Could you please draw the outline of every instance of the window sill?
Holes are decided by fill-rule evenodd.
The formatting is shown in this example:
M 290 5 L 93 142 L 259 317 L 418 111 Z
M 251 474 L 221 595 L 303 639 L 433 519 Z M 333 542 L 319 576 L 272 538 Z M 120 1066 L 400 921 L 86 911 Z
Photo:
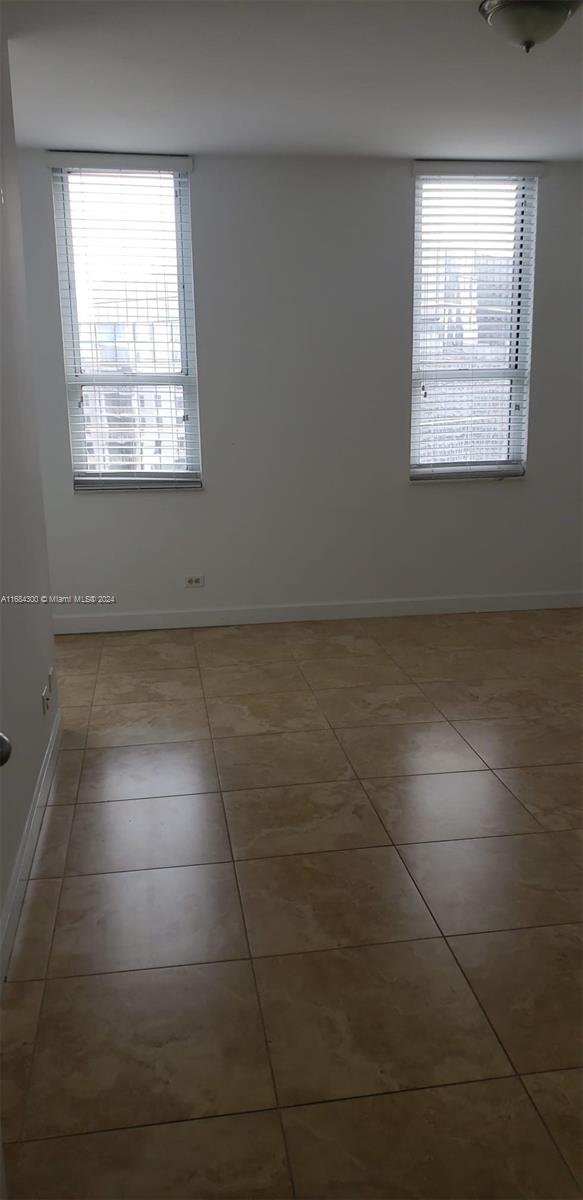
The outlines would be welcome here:
M 451 468 L 438 469 L 426 468 L 413 469 L 410 474 L 409 483 L 493 482 L 524 479 L 526 475 L 525 466 L 516 464 L 516 467 L 510 467 L 498 468 L 494 465 L 473 468 L 468 470 Z
M 104 478 L 99 479 L 77 478 L 73 479 L 73 489 L 75 493 L 101 493 L 115 491 L 139 492 L 144 491 L 178 491 L 203 490 L 203 484 L 201 480 L 189 479 L 182 480 L 176 479 L 153 479 L 149 478 L 133 479 L 118 477 L 108 479 Z

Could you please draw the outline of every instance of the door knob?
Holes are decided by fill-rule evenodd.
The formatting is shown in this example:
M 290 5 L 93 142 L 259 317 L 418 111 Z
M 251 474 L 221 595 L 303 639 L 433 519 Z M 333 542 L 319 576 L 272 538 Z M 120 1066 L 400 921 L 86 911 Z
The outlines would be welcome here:
M 12 746 L 9 738 L 4 734 L 0 732 L 0 766 L 2 766 L 9 760 L 12 750 Z

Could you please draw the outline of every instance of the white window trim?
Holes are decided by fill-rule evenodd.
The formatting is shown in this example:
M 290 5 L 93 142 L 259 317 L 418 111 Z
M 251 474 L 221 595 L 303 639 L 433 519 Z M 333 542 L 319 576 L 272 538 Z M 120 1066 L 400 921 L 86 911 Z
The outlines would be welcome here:
M 545 164 L 536 162 L 498 161 L 489 161 L 455 160 L 451 161 L 429 160 L 416 160 L 412 165 L 412 172 L 414 176 L 440 175 L 461 176 L 473 175 L 478 177 L 499 176 L 540 178 L 545 174 L 546 168 Z
M 74 282 L 67 288 L 60 288 L 60 303 L 65 351 L 65 368 L 70 434 L 77 417 L 83 386 L 117 383 L 128 384 L 178 385 L 182 388 L 189 419 L 196 421 L 199 444 L 200 440 L 194 295 L 189 188 L 178 187 L 176 201 L 178 208 L 177 232 L 180 293 L 182 297 L 180 306 L 181 341 L 183 356 L 183 367 L 180 373 L 154 373 L 108 374 L 80 372 L 77 341 L 78 331 L 74 308 L 75 304 Z M 50 172 L 87 169 L 92 170 L 159 171 L 168 172 L 183 180 L 191 174 L 193 167 L 192 158 L 185 156 L 158 156 L 131 154 L 46 151 L 45 160 Z M 95 492 L 153 490 L 199 490 L 203 488 L 201 471 L 177 472 L 133 472 L 125 476 L 121 472 L 110 475 L 79 471 L 75 466 L 71 447 L 73 487 L 76 492 Z M 66 208 L 61 212 L 55 211 L 56 232 L 67 220 Z M 186 326 L 189 312 L 193 315 L 192 329 Z M 67 359 L 75 364 L 73 372 L 67 369 Z M 72 339 L 69 354 L 65 344 Z
M 540 163 L 508 161 L 492 162 L 461 160 L 454 161 L 418 160 L 412 163 L 412 173 L 415 178 L 415 200 L 413 283 L 414 311 L 416 307 L 416 295 L 419 282 L 417 267 L 417 179 L 434 175 L 438 177 L 456 176 L 497 177 L 532 179 L 538 180 L 545 172 L 545 165 Z M 410 453 L 409 482 L 415 484 L 419 483 L 489 481 L 524 478 L 526 474 L 526 454 L 522 463 L 510 462 L 475 464 L 446 464 L 426 467 L 412 463 L 412 435 L 413 401 L 410 405 L 411 422 L 409 440 Z M 536 209 L 535 209 L 533 247 L 533 258 L 529 265 L 534 306 L 534 281 L 537 233 Z M 531 307 L 529 328 L 527 334 L 529 357 L 527 396 L 530 389 L 532 319 L 533 313 Z M 438 371 L 439 377 L 445 378 L 447 371 Z M 413 368 L 412 379 L 415 388 L 416 372 Z M 528 438 L 528 416 L 524 443 Z M 488 371 L 484 373 L 490 378 L 493 373 Z M 452 370 L 452 378 L 458 374 Z M 474 377 L 480 372 L 473 372 Z

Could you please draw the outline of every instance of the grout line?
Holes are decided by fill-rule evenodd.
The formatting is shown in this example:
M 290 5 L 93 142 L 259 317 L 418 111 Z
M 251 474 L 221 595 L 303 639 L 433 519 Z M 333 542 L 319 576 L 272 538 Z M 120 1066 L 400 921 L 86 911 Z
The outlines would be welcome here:
M 65 1138 L 88 1138 L 98 1134 L 123 1133 L 131 1129 L 148 1129 L 171 1124 L 189 1124 L 195 1121 L 220 1121 L 225 1117 L 259 1115 L 263 1112 L 277 1112 L 276 1106 L 272 1104 L 271 1108 L 257 1109 L 233 1109 L 226 1112 L 212 1112 L 195 1117 L 175 1117 L 174 1120 L 141 1122 L 124 1126 L 111 1126 L 100 1129 L 84 1129 L 71 1133 L 61 1133 L 45 1134 L 39 1138 L 22 1138 L 4 1144 L 12 1146 L 26 1146 L 45 1141 L 59 1141 Z M 297 1109 L 314 1108 L 324 1104 L 346 1104 L 353 1100 L 363 1100 L 386 1096 L 400 1096 L 404 1092 L 433 1092 L 445 1087 L 465 1087 L 475 1084 L 489 1084 L 513 1079 L 512 1074 L 482 1076 L 476 1079 L 461 1079 L 441 1084 L 427 1084 L 420 1087 L 399 1087 L 392 1091 L 370 1092 L 357 1092 L 348 1096 L 323 1097 L 317 1100 L 300 1100 L 294 1104 L 283 1104 L 281 1111 L 286 1112 Z M 567 1067 L 566 1070 L 575 1069 Z
M 260 1115 L 264 1113 L 285 1112 L 308 1108 L 349 1103 L 353 1101 L 436 1091 L 446 1088 L 460 1088 L 497 1082 L 510 1082 L 517 1078 L 522 1083 L 522 1076 L 508 1073 L 503 1075 L 493 1075 L 461 1080 L 446 1081 L 418 1086 L 405 1086 L 390 1090 L 360 1093 L 302 1101 L 282 1105 L 279 1111 L 275 1106 L 256 1109 L 235 1109 L 224 1112 L 189 1116 L 166 1120 L 78 1131 L 66 1133 L 46 1134 L 40 1137 L 22 1138 L 4 1144 L 14 1146 L 27 1146 L 35 1143 L 145 1129 L 155 1128 L 161 1126 L 188 1124 L 196 1122 L 216 1121 L 237 1116 Z M 563 1068 L 549 1068 L 535 1074 L 551 1074 L 558 1070 L 581 1070 L 580 1066 Z M 528 1092 L 530 1103 L 534 1103 Z M 524 1073 L 526 1078 L 532 1073 Z
M 32 1043 L 29 1066 L 22 1106 L 21 1130 L 25 1127 L 28 1112 L 35 1060 L 37 1055 L 39 1030 L 45 1005 L 46 997 L 49 965 L 51 960 L 65 876 L 64 875 L 75 814 L 78 802 L 78 795 L 85 762 L 85 753 L 92 706 L 90 703 L 87 725 L 87 730 L 81 754 L 81 761 L 74 794 L 72 819 L 69 826 L 65 856 L 63 862 L 63 872 L 57 898 L 45 966 L 42 991 Z M 98 662 L 95 677 L 92 698 L 95 692 L 104 643 L 102 639 L 99 648 Z M 55 769 L 55 774 L 58 767 L 58 759 L 61 752 L 59 747 Z M 45 816 L 49 806 L 47 802 L 45 809 Z M 56 670 L 58 686 L 58 666 Z
M 346 749 L 340 740 L 337 729 L 331 727 L 331 731 L 335 739 L 340 752 L 357 779 L 359 780 L 362 790 L 366 795 L 366 790 L 364 789 L 359 777 Z M 317 701 L 315 689 L 309 680 L 306 680 L 311 691 Z
M 261 784 L 238 788 L 222 788 L 226 793 L 235 792 L 265 790 L 280 787 L 303 786 L 317 786 L 324 783 L 328 784 L 354 782 L 390 781 L 394 779 L 411 778 L 431 775 L 470 774 L 485 770 L 495 774 L 498 770 L 527 769 L 580 765 L 581 759 L 574 761 L 554 761 L 546 763 L 526 763 L 505 767 L 489 767 L 485 762 L 483 767 L 458 768 L 443 770 L 400 772 L 393 775 L 358 775 L 348 760 L 348 764 L 354 774 L 348 779 L 331 778 L 327 779 L 303 779 L 284 784 Z M 111 747 L 84 747 L 92 753 L 101 753 L 119 750 L 142 750 L 181 746 L 206 745 L 210 742 L 219 742 L 236 739 L 211 737 L 207 738 L 195 739 L 173 742 L 150 742 Z M 337 733 L 336 729 L 321 729 L 317 730 L 299 731 L 286 731 L 282 733 L 250 735 L 237 735 L 257 738 L 280 737 L 286 736 L 301 737 L 307 735 Z M 201 793 L 191 792 L 154 794 L 124 797 L 115 799 L 140 799 L 161 798 L 165 795 L 182 795 L 212 794 L 206 789 Z M 400 728 L 410 728 L 427 722 L 375 727 L 367 726 L 356 727 L 358 732 L 371 728 L 393 729 Z M 450 721 L 433 722 L 443 728 Z M 89 801 L 84 803 L 103 803 L 107 801 Z M 346 757 L 342 743 L 338 743 Z M 80 751 L 82 747 L 71 748 Z M 474 750 L 476 757 L 480 757 Z
M 255 993 L 257 1008 L 263 1034 L 266 1059 L 268 1064 L 276 1107 L 285 1159 L 292 1195 L 296 1197 L 296 1190 L 293 1176 L 289 1151 L 282 1118 L 274 1068 L 270 1051 L 268 1035 L 253 959 L 247 920 L 241 892 L 240 883 L 235 864 L 231 833 L 226 810 L 213 739 L 213 754 L 220 791 L 220 799 L 225 827 L 233 865 L 233 875 L 238 898 L 238 903 L 248 951 L 251 971 Z M 201 673 L 201 683 L 203 687 L 203 695 L 209 728 L 211 728 L 206 695 Z
M 130 974 L 164 970 L 174 970 L 193 967 L 212 966 L 233 962 L 247 963 L 273 959 L 300 957 L 335 953 L 434 940 L 446 940 L 461 937 L 479 937 L 494 934 L 531 932 L 538 929 L 577 928 L 583 925 L 582 921 L 556 922 L 531 926 L 512 926 L 501 928 L 458 931 L 446 934 L 441 931 L 435 917 L 433 917 L 439 933 L 425 933 L 415 937 L 408 936 L 371 942 L 362 942 L 289 951 L 273 951 L 262 954 L 254 954 L 250 952 L 248 957 L 235 956 L 230 958 L 208 959 L 150 964 L 139 967 L 120 967 L 68 974 L 6 981 L 12 983 L 34 982 L 83 979 L 120 974 Z M 420 893 L 425 906 L 433 916 L 425 897 Z
M 527 837 L 553 837 L 555 832 L 567 833 L 579 830 L 548 831 L 542 829 L 442 838 L 426 838 L 406 842 L 389 840 L 385 842 L 374 842 L 350 846 L 326 847 L 310 850 L 275 851 L 270 854 L 199 859 L 188 861 L 158 863 L 136 867 L 114 867 L 84 871 L 64 871 L 60 874 L 31 876 L 31 882 L 61 879 L 81 879 L 123 874 L 138 874 L 142 872 L 177 870 L 220 865 L 232 865 L 336 854 L 351 854 L 362 851 L 385 850 L 413 847 L 419 845 L 441 845 L 458 842 L 487 841 Z M 60 812 L 66 807 L 76 809 L 76 805 L 50 806 Z M 566 853 L 567 858 L 579 867 L 577 860 Z M 106 803 L 132 803 L 132 801 L 111 801 Z M 68 837 L 69 844 L 74 817 L 73 816 Z M 211 793 L 213 797 L 218 799 L 221 793 Z M 374 803 L 371 799 L 371 805 L 375 813 Z M 153 799 L 166 799 L 162 797 Z
M 214 960 L 215 963 L 221 961 L 250 961 L 255 983 L 257 998 L 266 1041 L 267 1055 L 271 1070 L 275 1095 L 277 1103 L 277 1110 L 279 1113 L 282 1130 L 282 1135 L 284 1139 L 284 1144 L 288 1161 L 288 1168 L 292 1185 L 294 1186 L 289 1159 L 281 1115 L 282 1107 L 278 1100 L 278 1096 L 273 1069 L 273 1065 L 271 1061 L 271 1056 L 269 1052 L 269 1045 L 267 1041 L 267 1036 L 265 1023 L 262 1010 L 254 967 L 254 960 L 250 950 L 248 934 L 244 908 L 242 902 L 237 875 L 236 862 L 255 861 L 264 861 L 265 859 L 281 857 L 289 857 L 289 855 L 269 855 L 256 859 L 233 860 L 234 872 L 238 891 L 242 917 L 248 947 L 250 956 L 250 959 L 222 960 Z M 399 940 L 403 941 L 436 940 L 440 936 L 446 943 L 450 952 L 462 974 L 466 980 L 471 991 L 492 1030 L 516 1075 L 517 1073 L 511 1059 L 491 1023 L 485 1011 L 477 998 L 473 989 L 469 983 L 462 968 L 454 954 L 433 913 L 429 904 L 426 900 L 412 875 L 407 865 L 399 851 L 398 845 L 412 845 L 421 843 L 392 843 L 387 846 L 377 846 L 369 848 L 394 848 L 399 856 L 405 868 L 410 876 L 415 887 L 422 899 L 424 905 L 432 916 L 440 933 L 433 938 L 425 936 L 424 938 L 415 939 L 409 938 Z M 334 783 L 343 783 L 345 782 L 358 783 L 364 795 L 366 793 L 363 787 L 363 781 L 355 774 L 355 778 L 347 781 L 342 780 L 318 781 L 315 783 L 307 780 L 305 784 L 299 783 L 280 785 L 261 785 L 257 788 L 229 789 L 234 794 L 245 791 L 270 790 L 281 787 L 306 786 L 318 786 L 321 782 Z M 336 951 L 334 950 L 357 949 L 361 948 L 365 945 L 388 945 L 395 944 L 395 940 L 394 942 L 368 943 L 357 945 L 353 947 L 331 947 L 327 949 L 323 949 L 307 951 L 299 951 L 289 952 L 283 955 L 269 955 L 255 956 L 257 959 L 275 957 L 292 956 L 297 954 L 318 953 L 328 953 Z M 479 1080 L 471 1080 L 459 1081 L 455 1084 L 448 1084 L 444 1082 L 433 1085 L 429 1085 L 425 1088 L 404 1088 L 398 1090 L 402 1091 L 421 1091 L 428 1090 L 435 1087 L 454 1086 L 462 1086 L 465 1084 L 473 1082 L 487 1082 L 483 1078 Z M 349 1096 L 347 1097 L 340 1097 L 327 1100 L 309 1101 L 302 1105 L 294 1105 L 282 1106 L 285 1108 L 292 1108 L 303 1107 L 307 1104 L 340 1103 L 348 1100 L 361 1098 L 360 1096 Z M 490 837 L 501 837 L 526 836 L 523 834 L 492 834 L 490 835 L 479 835 L 478 838 L 458 838 L 438 839 L 441 841 L 487 840 Z M 82 751 L 82 758 L 81 769 L 75 795 L 75 800 L 73 806 L 75 811 L 79 803 L 78 795 L 81 779 L 85 763 L 85 756 L 87 748 L 87 736 Z M 63 874 L 55 918 L 49 951 L 49 957 L 47 961 L 47 966 L 50 961 L 55 933 L 62 889 L 65 876 Z M 29 1085 L 26 1092 L 30 1091 L 30 1083 L 32 1075 L 34 1055 L 36 1051 L 36 1045 L 38 1029 L 40 1021 L 40 1011 L 37 1023 L 29 1073 Z M 232 846 L 230 832 L 225 807 L 222 787 L 219 792 L 221 800 L 229 844 L 232 852 Z M 188 743 L 182 742 L 175 743 L 171 742 L 157 743 L 144 743 L 132 744 L 131 748 L 138 748 L 141 746 L 148 747 L 152 745 L 164 745 L 171 746 L 179 744 L 192 744 L 192 740 Z M 196 642 L 196 637 L 193 638 L 195 655 L 201 675 L 201 683 L 203 695 L 203 699 L 206 707 L 206 691 L 202 682 L 202 671 L 200 668 L 200 662 L 198 658 L 198 654 Z M 343 853 L 346 849 L 349 853 L 351 849 L 366 849 L 369 847 L 353 847 L 351 848 L 344 848 L 338 851 L 309 851 L 304 853 L 331 853 L 336 852 Z M 377 639 L 373 639 L 388 658 L 394 665 L 399 666 L 392 658 L 389 654 L 387 648 L 377 641 Z M 397 725 L 409 725 L 426 724 L 427 722 L 400 722 L 390 726 L 379 726 L 382 728 L 393 728 Z M 178 968 L 185 965 L 207 965 L 212 966 L 214 962 L 208 962 L 205 964 L 201 963 L 193 964 L 178 964 L 168 965 L 167 969 Z M 468 772 L 449 772 L 420 772 L 414 774 L 423 775 L 432 774 L 436 775 L 443 774 L 447 774 L 470 773 Z M 331 730 L 345 758 L 348 758 L 344 749 L 338 737 L 335 729 Z M 205 743 L 209 740 L 211 741 L 214 756 L 216 762 L 215 749 L 215 739 L 212 735 L 210 739 L 199 739 L 200 741 Z M 372 801 L 370 796 L 367 796 L 367 800 L 371 805 L 372 809 L 376 812 L 384 827 L 384 823 Z M 409 676 L 409 680 L 423 691 L 422 682 Z M 44 1004 L 46 985 L 48 979 L 45 974 L 43 993 L 41 1004 L 41 1011 Z M 366 1095 L 374 1096 L 390 1094 L 397 1094 L 392 1092 L 384 1093 L 375 1092 L 373 1093 L 360 1094 L 363 1098 Z M 216 795 L 216 792 L 203 792 L 201 793 L 181 793 L 184 795 Z M 301 667 L 301 662 L 296 659 L 292 656 L 292 660 L 286 658 L 286 662 L 295 661 L 298 668 L 305 677 Z M 473 931 L 474 935 L 478 936 L 483 933 L 490 932 L 504 932 L 503 930 L 489 931 L 481 930 L 479 931 Z M 133 968 L 133 970 L 147 970 L 166 969 L 163 967 L 148 967 L 144 968 Z M 317 704 L 318 702 L 315 694 L 315 690 L 306 678 L 307 687 L 315 697 Z M 537 763 L 536 766 L 553 766 L 568 765 L 563 763 L 539 764 Z M 512 927 L 510 928 L 519 930 L 523 928 L 543 928 L 547 926 L 531 926 L 523 927 Z M 210 1118 L 191 1118 L 187 1117 L 182 1119 L 184 1121 L 203 1119 L 215 1119 L 214 1117 Z M 388 776 L 388 780 L 399 778 L 408 778 L 412 776 Z M 90 707 L 88 727 L 90 722 L 91 712 L 94 705 L 94 700 L 93 698 Z M 99 674 L 99 667 L 95 677 L 95 683 L 93 693 L 94 698 L 96 684 Z M 482 718 L 485 720 L 491 719 L 504 720 L 511 720 L 516 718 Z M 119 972 L 92 972 L 91 975 L 100 974 L 110 974 Z M 148 1126 L 126 1126 L 122 1127 L 116 1127 L 125 1129 L 130 1128 L 139 1128 Z M 233 737 L 240 736 L 273 736 L 268 734 L 266 735 L 229 735 Z M 135 870 L 169 869 L 164 867 L 160 868 L 140 868 Z M 56 1137 L 67 1136 L 79 1136 L 76 1134 L 63 1134 L 59 1135 L 52 1135 Z M 559 925 L 571 925 L 576 924 L 576 922 L 560 922 Z M 54 976 L 53 979 L 62 978 L 75 978 L 75 976 Z M 104 1130 L 97 1130 L 93 1131 L 86 1131 L 86 1134 L 102 1132 L 108 1132 Z M 540 833 L 550 833 L 554 832 L 541 827 Z M 99 659 L 100 662 L 105 642 L 102 641 Z M 271 1109 L 263 1109 L 261 1110 L 247 1110 L 257 1112 L 274 1111 Z M 310 732 L 312 731 L 281 731 L 284 733 Z M 157 1122 L 154 1124 L 172 1124 L 180 1122 Z M 467 741 L 459 731 L 459 729 L 454 731 L 465 741 Z M 522 1083 L 523 1087 L 529 1097 L 530 1103 L 534 1105 L 531 1097 Z M 223 1116 L 232 1115 L 236 1115 L 234 1114 L 216 1114 L 217 1119 Z M 115 749 L 112 747 L 98 747 L 90 749 Z M 374 726 L 362 726 L 358 729 L 377 728 Z M 444 716 L 444 720 L 453 728 L 455 728 L 449 720 Z M 518 799 L 511 791 L 507 788 L 508 792 L 514 799 Z M 255 666 L 263 664 L 250 663 L 241 665 Z M 146 799 L 150 797 L 133 797 L 129 799 Z M 463 936 L 457 933 L 448 935 L 451 937 Z M 493 1077 L 506 1079 L 511 1077 L 507 1075 L 499 1077 Z M 407 678 L 407 674 L 402 667 L 399 668 Z M 194 865 L 213 865 L 208 862 L 203 864 L 191 864 Z M 109 801 L 96 801 L 92 803 L 106 803 Z M 550 1072 L 559 1068 L 548 1068 L 549 1073 Z M 30 1141 L 43 1140 L 46 1139 L 26 1139 Z M 223 699 L 236 699 L 236 697 L 226 697 Z M 158 668 L 165 671 L 173 668 Z M 104 874 L 117 873 L 119 872 L 102 872 Z M 263 693 L 266 697 L 274 693 Z M 472 746 L 470 747 L 476 755 L 477 753 Z M 152 797 L 161 800 L 165 797 Z M 25 1116 L 24 1114 L 22 1123 L 24 1126 Z M 534 830 L 533 833 L 538 833 L 540 830 Z M 531 766 L 534 764 L 523 764 L 526 766 Z M 530 812 L 523 804 L 526 812 Z M 75 876 L 67 876 L 67 878 L 75 878 Z M 318 660 L 308 660 L 304 659 L 305 662 Z M 180 670 L 186 668 L 174 668 Z M 172 795 L 176 795 L 176 793 L 168 793 Z M 86 876 L 78 876 L 83 879 Z M 536 1074 L 540 1074 L 544 1072 L 536 1072 Z M 483 756 L 477 755 L 478 759 Z M 81 976 L 86 978 L 92 976 Z M 537 1112 L 538 1114 L 538 1109 L 534 1106 Z M 148 670 L 153 668 L 144 668 Z M 481 770 L 481 767 L 475 770 Z M 504 768 L 495 768 L 499 770 Z M 224 862 L 229 860 L 220 860 Z M 188 864 L 179 864 L 181 866 Z M 424 681 L 427 682 L 435 682 L 433 681 Z M 248 693 L 240 693 L 244 695 Z M 102 874 L 101 872 L 94 874 Z M 546 1124 L 543 1119 L 543 1124 Z M 530 817 L 533 815 L 529 813 Z M 472 931 L 467 931 L 471 933 Z M 207 715 L 208 717 L 208 708 Z M 218 776 L 218 768 L 217 773 Z M 70 839 L 70 831 L 69 836 Z
M 516 1066 L 510 1053 L 503 1042 L 472 984 L 470 979 L 450 943 L 450 939 L 446 938 L 446 943 L 476 1001 L 483 1013 L 513 1069 L 520 1087 L 529 1101 L 531 1106 L 537 1114 L 552 1141 L 559 1153 L 561 1158 L 579 1189 L 579 1183 L 572 1171 L 559 1145 L 551 1131 L 543 1115 L 539 1110 L 525 1085 L 520 1072 Z
M 422 904 L 433 920 L 438 931 L 442 939 L 454 961 L 457 961 L 447 941 L 442 928 L 428 900 L 425 896 L 409 868 L 398 847 L 394 847 L 414 887 L 420 898 Z M 505 1058 L 509 1062 L 511 1067 L 515 1072 L 515 1068 L 500 1039 L 483 1008 L 480 1003 L 479 1006 L 498 1043 Z M 474 997 L 477 1002 L 477 998 L 474 992 Z
M 526 1086 L 523 1075 L 518 1075 L 519 1082 L 522 1089 L 537 1114 L 550 1138 L 557 1150 L 580 1193 L 581 1191 L 581 1184 L 571 1167 L 569 1161 L 564 1153 L 560 1143 L 554 1134 L 545 1116 Z M 524 1076 L 531 1074 L 545 1074 L 552 1073 L 549 1070 L 541 1072 L 523 1072 Z M 556 1071 L 562 1068 L 555 1068 Z
M 405 860 L 397 849 L 402 862 L 425 904 L 442 936 L 449 953 L 465 981 L 477 1005 L 481 1011 L 504 1056 L 509 1063 L 516 1076 L 517 1070 L 513 1061 L 496 1030 L 486 1010 L 479 999 L 466 974 L 453 951 L 436 915 L 409 868 Z
M 503 786 L 511 797 L 520 804 L 523 809 L 537 824 L 543 832 L 558 832 L 558 831 L 550 830 L 544 826 L 537 816 L 530 810 L 525 802 L 516 794 L 512 790 L 509 785 L 499 776 L 498 771 L 505 768 L 498 768 L 492 770 L 493 777 Z M 560 832 L 564 832 L 566 830 L 561 830 Z
M 292 1172 L 290 1156 L 281 1113 L 275 1073 L 270 1050 L 266 1024 L 254 965 L 248 926 L 238 875 L 235 865 L 231 834 L 222 792 L 222 789 L 219 794 L 227 837 L 233 863 L 233 874 L 238 900 L 240 915 L 245 935 L 258 1012 L 264 1039 L 265 1054 L 269 1068 L 273 1093 L 275 1100 L 286 1163 L 292 1194 L 295 1198 L 296 1190 Z M 218 766 L 215 753 L 213 740 L 213 754 L 217 776 L 219 777 Z M 206 694 L 203 689 L 205 709 L 209 718 Z

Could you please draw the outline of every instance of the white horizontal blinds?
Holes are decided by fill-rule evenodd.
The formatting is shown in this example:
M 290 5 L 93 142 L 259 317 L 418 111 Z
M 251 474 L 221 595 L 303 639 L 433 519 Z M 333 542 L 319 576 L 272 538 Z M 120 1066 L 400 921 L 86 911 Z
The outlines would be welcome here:
M 480 474 L 523 474 L 526 456 L 536 220 L 537 178 L 501 176 L 419 175 L 416 182 L 412 422 L 411 439 L 411 477 Z
M 189 174 L 164 171 L 107 168 L 57 169 L 53 172 L 59 274 L 73 467 L 76 487 L 197 485 L 201 471 L 196 369 L 189 188 Z

